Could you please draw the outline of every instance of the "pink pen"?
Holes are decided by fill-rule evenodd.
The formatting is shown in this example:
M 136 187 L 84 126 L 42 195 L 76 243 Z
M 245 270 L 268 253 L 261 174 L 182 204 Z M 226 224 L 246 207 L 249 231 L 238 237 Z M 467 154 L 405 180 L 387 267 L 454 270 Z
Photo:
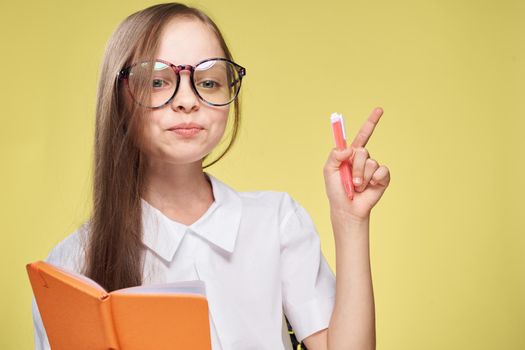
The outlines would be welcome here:
M 332 113 L 331 117 L 331 121 L 335 142 L 337 149 L 343 150 L 347 148 L 346 140 L 344 123 L 343 116 L 338 113 Z M 340 176 L 347 195 L 351 199 L 353 199 L 354 191 L 354 187 L 353 187 L 351 170 L 349 162 L 346 160 L 341 163 L 339 170 L 340 170 Z

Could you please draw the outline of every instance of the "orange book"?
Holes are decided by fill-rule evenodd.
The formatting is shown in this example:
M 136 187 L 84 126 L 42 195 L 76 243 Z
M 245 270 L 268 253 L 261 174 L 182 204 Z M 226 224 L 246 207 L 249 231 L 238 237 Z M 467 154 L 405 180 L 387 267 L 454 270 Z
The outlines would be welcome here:
M 98 284 L 85 276 L 42 261 L 26 264 L 28 274 L 50 345 L 53 350 L 154 350 L 171 349 L 211 350 L 211 344 L 209 323 L 208 304 L 205 294 L 205 285 L 203 281 L 187 281 L 125 288 L 108 293 Z

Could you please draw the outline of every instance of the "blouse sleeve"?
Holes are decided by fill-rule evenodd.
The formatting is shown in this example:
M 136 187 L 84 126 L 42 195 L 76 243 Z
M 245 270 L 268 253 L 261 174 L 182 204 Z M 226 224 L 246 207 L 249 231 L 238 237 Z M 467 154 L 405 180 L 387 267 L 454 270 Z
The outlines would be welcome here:
M 321 251 L 319 235 L 310 216 L 304 208 L 290 196 L 286 195 L 283 205 L 284 215 L 280 226 L 281 242 L 281 273 L 284 311 L 295 333 L 297 340 L 301 342 L 310 335 L 318 331 L 328 328 L 335 300 L 335 276 Z

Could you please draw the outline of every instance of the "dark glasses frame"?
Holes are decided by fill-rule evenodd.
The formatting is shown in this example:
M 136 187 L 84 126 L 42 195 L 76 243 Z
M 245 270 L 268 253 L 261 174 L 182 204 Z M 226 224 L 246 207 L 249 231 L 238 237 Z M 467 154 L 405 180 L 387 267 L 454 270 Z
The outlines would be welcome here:
M 176 95 L 180 85 L 180 72 L 187 69 L 190 73 L 191 86 L 196 95 L 204 102 L 213 106 L 224 106 L 229 104 L 236 99 L 240 91 L 242 83 L 242 79 L 246 74 L 246 69 L 233 61 L 226 58 L 218 57 L 209 58 L 199 62 L 194 66 L 190 65 L 176 65 L 170 62 L 160 59 L 156 59 L 153 61 L 145 61 L 137 62 L 121 70 L 117 74 L 117 79 L 125 81 L 128 92 L 134 101 L 134 102 L 143 107 L 153 109 L 158 109 L 170 103 Z M 137 101 L 131 92 L 129 85 L 129 74 L 132 68 L 139 64 L 147 63 L 150 62 L 160 62 L 172 68 L 177 78 L 177 85 L 171 97 L 166 102 L 159 106 L 153 107 L 144 105 Z M 195 85 L 194 78 L 194 72 L 197 67 L 202 64 L 210 61 L 225 61 L 231 63 L 235 68 L 239 76 L 239 78 L 232 83 L 229 88 L 238 82 L 239 84 L 234 96 L 229 102 L 221 104 L 215 104 L 204 99 L 199 93 Z

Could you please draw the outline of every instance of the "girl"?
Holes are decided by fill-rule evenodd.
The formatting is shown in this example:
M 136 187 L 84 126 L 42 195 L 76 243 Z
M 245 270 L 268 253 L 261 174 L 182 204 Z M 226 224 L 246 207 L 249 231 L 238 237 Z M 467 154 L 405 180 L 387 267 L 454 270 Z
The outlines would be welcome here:
M 235 142 L 240 119 L 238 94 L 247 69 L 235 62 L 219 30 L 212 20 L 199 10 L 175 2 L 149 7 L 130 16 L 118 27 L 108 42 L 104 57 L 98 90 L 96 120 L 93 212 L 89 221 L 54 247 L 46 261 L 87 275 L 109 291 L 144 284 L 196 279 L 205 281 L 210 313 L 210 327 L 213 350 L 292 349 L 285 322 L 288 318 L 297 338 L 310 350 L 373 349 L 375 345 L 374 305 L 369 260 L 369 213 L 383 194 L 390 180 L 389 170 L 370 158 L 364 147 L 382 113 L 381 109 L 375 109 L 347 150 L 332 150 L 323 169 L 336 245 L 337 280 L 321 252 L 319 237 L 309 215 L 302 206 L 286 193 L 273 191 L 238 192 L 202 169 L 218 161 L 203 166 L 203 162 L 222 138 L 233 105 L 233 136 L 222 157 Z M 352 163 L 356 191 L 353 201 L 347 198 L 340 179 L 339 166 L 344 159 Z M 45 349 L 49 346 L 37 306 L 33 300 L 36 349 Z

